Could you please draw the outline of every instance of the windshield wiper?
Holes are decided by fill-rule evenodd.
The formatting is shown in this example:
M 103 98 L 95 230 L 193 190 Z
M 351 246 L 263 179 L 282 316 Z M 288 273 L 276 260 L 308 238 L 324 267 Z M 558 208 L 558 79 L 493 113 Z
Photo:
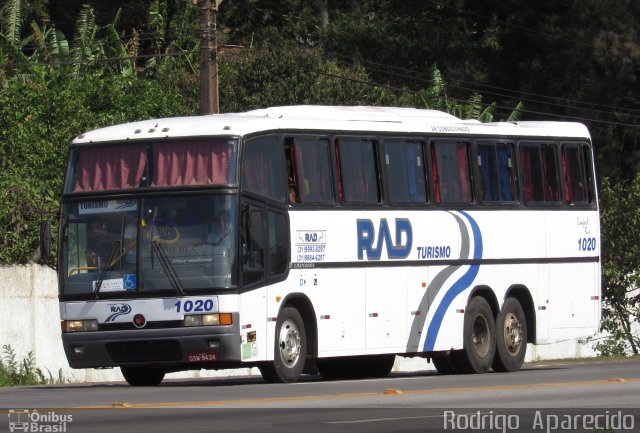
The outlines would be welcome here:
M 119 256 L 118 260 L 120 269 L 122 269 L 122 260 L 125 252 L 124 249 L 125 246 L 124 241 L 125 221 L 125 216 L 123 215 L 122 219 L 120 237 L 120 241 Z
M 160 243 L 154 240 L 152 243 L 152 259 L 154 251 L 155 252 L 165 273 L 167 278 L 178 295 L 184 296 L 186 293 L 182 287 L 172 265 L 167 257 L 164 249 Z
M 101 269 L 98 280 L 93 290 L 94 297 L 97 299 L 104 280 L 107 274 L 107 271 L 111 272 L 113 262 L 115 262 L 118 252 L 120 248 L 120 241 L 116 240 L 113 243 L 108 259 L 103 268 Z

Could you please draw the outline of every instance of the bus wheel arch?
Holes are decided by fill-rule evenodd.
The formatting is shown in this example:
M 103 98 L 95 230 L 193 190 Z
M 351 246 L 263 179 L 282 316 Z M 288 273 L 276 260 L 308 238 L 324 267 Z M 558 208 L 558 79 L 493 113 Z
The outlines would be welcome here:
M 294 293 L 289 295 L 283 300 L 281 308 L 288 307 L 292 307 L 298 310 L 302 317 L 305 326 L 307 346 L 307 359 L 316 359 L 318 351 L 317 336 L 317 327 L 316 314 L 312 304 L 306 295 L 298 293 Z
M 467 300 L 467 307 L 468 307 L 473 297 L 477 296 L 481 296 L 486 300 L 490 307 L 495 319 L 500 310 L 500 306 L 497 298 L 492 288 L 488 286 L 484 285 L 480 285 L 475 287 L 471 292 Z
M 291 295 L 284 300 L 278 313 L 274 338 L 274 362 L 266 362 L 259 365 L 260 371 L 264 379 L 268 382 L 285 383 L 298 381 L 301 375 L 305 370 L 306 364 L 317 354 L 317 327 L 314 310 L 306 297 L 302 295 Z
M 501 372 L 511 372 L 519 370 L 523 364 L 526 355 L 527 343 L 534 341 L 530 331 L 534 329 L 533 324 L 534 316 L 533 303 L 527 289 L 521 286 L 514 286 L 507 292 L 503 305 L 496 319 L 496 351 L 492 369 Z

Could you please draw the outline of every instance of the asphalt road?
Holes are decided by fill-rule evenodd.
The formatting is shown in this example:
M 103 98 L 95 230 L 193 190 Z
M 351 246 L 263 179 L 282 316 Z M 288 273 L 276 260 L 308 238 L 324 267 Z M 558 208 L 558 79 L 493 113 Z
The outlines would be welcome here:
M 266 384 L 259 378 L 207 379 L 165 381 L 157 388 L 134 388 L 122 383 L 80 384 L 16 388 L 0 388 L 0 432 L 19 431 L 110 432 L 353 432 L 534 431 L 640 431 L 640 359 L 620 361 L 526 365 L 520 372 L 477 375 L 442 376 L 435 373 L 394 374 L 384 379 L 348 381 L 324 381 L 317 377 L 307 377 L 297 384 Z

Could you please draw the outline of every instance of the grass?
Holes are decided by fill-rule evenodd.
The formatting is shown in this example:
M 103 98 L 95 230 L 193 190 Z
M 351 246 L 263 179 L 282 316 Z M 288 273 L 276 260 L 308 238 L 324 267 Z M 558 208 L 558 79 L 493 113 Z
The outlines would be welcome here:
M 3 345 L 2 350 L 2 355 L 0 358 L 0 387 L 15 386 L 38 385 L 44 384 L 65 383 L 61 369 L 58 373 L 58 377 L 54 378 L 50 371 L 48 374 L 48 378 L 36 364 L 35 357 L 32 352 L 28 352 L 27 356 L 18 361 L 15 351 L 10 345 Z

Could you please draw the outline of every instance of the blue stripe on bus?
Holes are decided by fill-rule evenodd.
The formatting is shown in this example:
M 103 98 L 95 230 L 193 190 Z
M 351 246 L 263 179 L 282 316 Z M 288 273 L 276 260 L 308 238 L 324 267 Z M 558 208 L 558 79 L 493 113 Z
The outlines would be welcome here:
M 479 271 L 480 265 L 475 264 L 470 266 L 466 273 L 455 282 L 447 291 L 435 312 L 428 329 L 424 347 L 424 351 L 433 351 L 436 339 L 445 314 L 449 308 L 455 297 L 471 286 Z M 469 222 L 472 229 L 474 240 L 474 246 L 473 259 L 478 260 L 482 258 L 483 250 L 482 236 L 479 227 L 473 218 L 464 211 L 459 211 Z

